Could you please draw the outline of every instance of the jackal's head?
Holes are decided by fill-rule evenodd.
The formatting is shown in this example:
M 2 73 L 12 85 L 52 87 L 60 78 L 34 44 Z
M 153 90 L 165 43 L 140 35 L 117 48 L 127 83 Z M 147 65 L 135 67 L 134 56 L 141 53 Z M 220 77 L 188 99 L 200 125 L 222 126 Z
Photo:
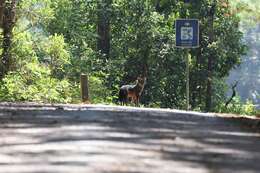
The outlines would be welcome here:
M 146 77 L 140 76 L 137 78 L 137 82 L 136 80 L 137 84 L 139 84 L 140 86 L 144 86 L 146 83 Z

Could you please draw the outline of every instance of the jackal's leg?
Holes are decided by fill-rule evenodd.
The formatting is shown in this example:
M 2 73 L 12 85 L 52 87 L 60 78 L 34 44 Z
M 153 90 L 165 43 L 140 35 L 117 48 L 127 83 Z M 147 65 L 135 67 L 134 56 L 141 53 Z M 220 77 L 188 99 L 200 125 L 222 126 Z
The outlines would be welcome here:
M 137 96 L 136 99 L 136 106 L 139 107 L 139 96 Z
M 127 90 L 124 89 L 120 89 L 119 92 L 119 101 L 121 106 L 123 106 L 127 104 L 127 98 L 128 100 L 127 95 Z

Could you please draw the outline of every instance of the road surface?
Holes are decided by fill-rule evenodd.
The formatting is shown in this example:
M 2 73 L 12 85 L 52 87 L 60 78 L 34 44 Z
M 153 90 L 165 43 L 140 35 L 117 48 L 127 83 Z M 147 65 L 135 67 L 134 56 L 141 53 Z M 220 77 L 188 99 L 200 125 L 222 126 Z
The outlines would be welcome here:
M 29 106 L 25 104 L 20 105 L 0 104 L 0 173 L 241 173 L 260 173 L 260 134 L 255 130 L 232 118 L 217 117 L 216 115 L 163 109 L 153 109 L 107 106 L 86 105 L 82 106 L 70 105 L 47 106 L 33 104 Z

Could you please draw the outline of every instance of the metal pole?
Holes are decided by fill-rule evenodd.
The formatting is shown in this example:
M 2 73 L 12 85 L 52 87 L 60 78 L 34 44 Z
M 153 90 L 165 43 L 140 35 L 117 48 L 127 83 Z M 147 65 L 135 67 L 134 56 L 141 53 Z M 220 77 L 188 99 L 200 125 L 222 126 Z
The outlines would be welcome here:
M 188 111 L 190 107 L 189 104 L 189 51 L 188 48 L 186 52 L 185 50 L 186 56 L 186 108 Z

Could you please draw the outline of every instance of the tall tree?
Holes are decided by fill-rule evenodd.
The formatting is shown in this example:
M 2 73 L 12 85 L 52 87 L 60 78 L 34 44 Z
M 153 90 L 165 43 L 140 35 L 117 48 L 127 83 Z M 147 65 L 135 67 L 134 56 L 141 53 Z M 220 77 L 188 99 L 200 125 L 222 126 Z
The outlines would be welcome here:
M 212 53 L 208 56 L 207 73 L 207 80 L 206 97 L 205 106 L 205 110 L 209 112 L 210 110 L 211 112 L 212 104 L 212 87 L 213 69 L 212 65 L 213 65 L 214 56 L 215 56 L 213 51 L 210 52 Z M 216 10 L 216 1 L 214 0 L 209 11 L 209 44 L 212 44 L 214 40 L 214 18 Z
M 3 78 L 8 71 L 9 71 L 11 63 L 11 47 L 13 35 L 13 29 L 15 24 L 16 8 L 17 3 L 16 0 L 6 0 L 4 1 L 0 1 L 0 12 L 3 14 L 0 14 L 0 17 L 2 17 L 1 21 L 2 25 L 1 26 L 3 30 L 3 38 L 2 45 L 3 49 L 1 57 L 0 68 L 0 80 L 3 79 Z
M 97 23 L 97 32 L 98 36 L 97 43 L 97 49 L 108 58 L 109 57 L 110 49 L 110 13 L 112 0 L 100 0 L 102 1 L 97 1 L 98 18 Z
M 2 28 L 3 20 L 4 10 L 5 4 L 5 0 L 0 0 L 0 25 Z

